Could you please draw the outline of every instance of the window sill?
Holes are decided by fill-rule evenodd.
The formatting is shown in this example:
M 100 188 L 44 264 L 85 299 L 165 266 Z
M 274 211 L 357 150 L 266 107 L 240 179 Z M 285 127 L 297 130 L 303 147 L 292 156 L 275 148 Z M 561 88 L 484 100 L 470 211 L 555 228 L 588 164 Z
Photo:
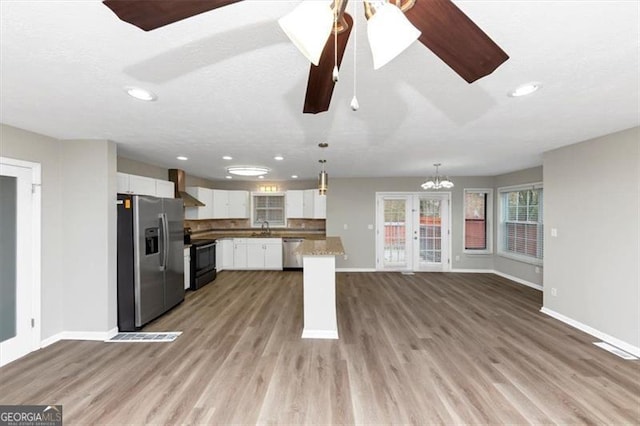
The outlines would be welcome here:
M 523 256 L 506 252 L 498 252 L 497 255 L 508 259 L 513 260 L 520 262 L 538 266 L 543 266 L 543 259 L 538 259 L 526 256 Z

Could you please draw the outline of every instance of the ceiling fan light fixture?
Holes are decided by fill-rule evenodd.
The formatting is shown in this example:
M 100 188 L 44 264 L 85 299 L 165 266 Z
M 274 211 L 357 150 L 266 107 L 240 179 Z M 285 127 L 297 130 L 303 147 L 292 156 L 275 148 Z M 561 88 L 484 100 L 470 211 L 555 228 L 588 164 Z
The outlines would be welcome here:
M 326 42 L 332 30 L 334 22 L 334 14 L 331 8 L 331 1 L 319 0 L 303 0 L 295 9 L 278 20 L 279 25 L 291 41 L 310 62 L 317 66 Z
M 401 10 L 394 4 L 386 2 L 376 9 L 375 14 L 369 18 L 367 26 L 367 31 L 369 43 L 373 57 L 374 69 L 378 69 L 385 65 L 405 50 L 416 40 L 420 37 L 421 33 L 418 29 L 414 27 Z
M 265 167 L 255 166 L 234 166 L 226 168 L 227 174 L 249 177 L 262 176 L 267 174 L 271 170 Z

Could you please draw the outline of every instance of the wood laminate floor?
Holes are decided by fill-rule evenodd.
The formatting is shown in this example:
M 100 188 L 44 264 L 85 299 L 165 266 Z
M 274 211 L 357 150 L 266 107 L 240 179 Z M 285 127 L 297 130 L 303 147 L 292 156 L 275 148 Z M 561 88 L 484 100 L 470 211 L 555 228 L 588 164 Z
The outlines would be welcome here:
M 421 424 L 582 424 L 640 424 L 640 363 L 623 360 L 592 345 L 595 339 L 540 313 L 542 293 L 491 274 L 389 273 L 339 273 L 337 279 L 339 340 L 300 340 L 302 329 L 302 274 L 298 272 L 224 272 L 211 284 L 193 293 L 189 292 L 183 304 L 149 326 L 144 331 L 184 331 L 174 343 L 110 343 L 63 340 L 0 369 L 0 404 L 62 404 L 65 424 Z

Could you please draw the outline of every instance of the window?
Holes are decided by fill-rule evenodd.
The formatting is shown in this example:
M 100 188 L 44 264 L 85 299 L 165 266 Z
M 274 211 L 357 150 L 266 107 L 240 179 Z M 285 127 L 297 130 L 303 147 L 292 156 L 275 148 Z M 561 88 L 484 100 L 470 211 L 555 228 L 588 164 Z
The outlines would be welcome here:
M 499 253 L 503 255 L 530 263 L 541 264 L 543 257 L 543 191 L 541 183 L 520 187 L 500 188 L 500 221 L 499 236 L 500 242 Z
M 285 198 L 283 194 L 253 194 L 252 199 L 252 220 L 253 226 L 257 227 L 262 226 L 263 222 L 268 222 L 270 227 L 279 226 L 285 226 Z
M 463 230 L 464 248 L 464 252 L 472 254 L 486 254 L 492 252 L 492 236 L 491 223 L 493 199 L 492 201 L 493 189 L 464 189 L 464 226 Z

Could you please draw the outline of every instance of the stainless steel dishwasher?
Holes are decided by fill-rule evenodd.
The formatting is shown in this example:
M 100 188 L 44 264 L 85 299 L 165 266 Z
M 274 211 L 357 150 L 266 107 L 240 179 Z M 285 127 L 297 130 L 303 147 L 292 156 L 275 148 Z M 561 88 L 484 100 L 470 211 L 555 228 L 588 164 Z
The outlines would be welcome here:
M 299 246 L 304 240 L 303 238 L 283 238 L 283 269 L 301 269 L 303 266 L 302 260 L 302 256 L 296 253 L 296 250 Z

